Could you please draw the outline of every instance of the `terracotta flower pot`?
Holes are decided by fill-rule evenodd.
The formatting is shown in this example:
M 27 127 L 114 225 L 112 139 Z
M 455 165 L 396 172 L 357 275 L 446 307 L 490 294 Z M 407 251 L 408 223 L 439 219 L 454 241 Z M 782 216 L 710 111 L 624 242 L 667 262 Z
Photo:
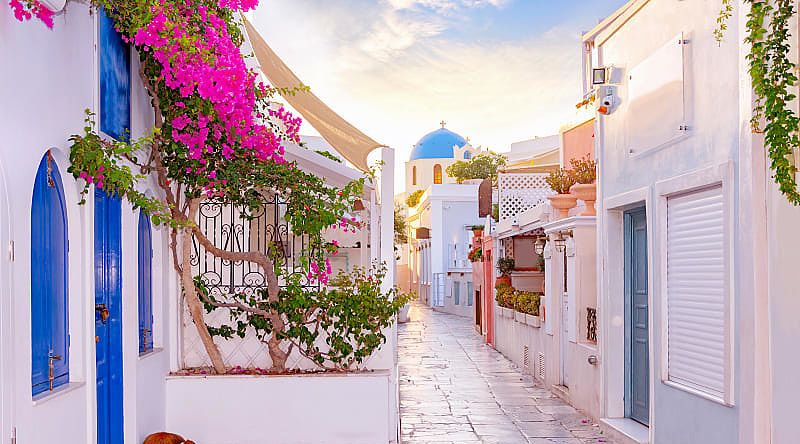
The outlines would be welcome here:
M 576 196 L 577 198 L 585 203 L 585 210 L 580 216 L 596 216 L 595 202 L 596 200 L 596 184 L 576 184 L 571 187 L 570 192 Z
M 549 196 L 548 199 L 550 202 L 551 206 L 559 211 L 559 218 L 565 218 L 569 216 L 569 210 L 577 206 L 577 196 L 570 194 L 559 194 L 557 195 Z
M 510 276 L 499 276 L 498 278 L 497 276 L 495 283 L 495 287 L 499 286 L 501 284 L 506 284 L 510 286 L 512 284 L 512 280 Z

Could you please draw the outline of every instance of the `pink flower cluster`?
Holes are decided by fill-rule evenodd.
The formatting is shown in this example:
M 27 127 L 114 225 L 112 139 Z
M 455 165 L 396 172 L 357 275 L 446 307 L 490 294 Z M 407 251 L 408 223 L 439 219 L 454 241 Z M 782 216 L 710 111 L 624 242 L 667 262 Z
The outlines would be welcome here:
M 146 51 L 150 51 L 162 67 L 161 74 L 166 86 L 177 91 L 184 100 L 175 103 L 173 108 L 164 112 L 171 117 L 172 138 L 187 147 L 189 160 L 195 161 L 194 173 L 205 176 L 211 181 L 204 187 L 209 196 L 218 195 L 217 185 L 223 184 L 215 180 L 216 171 L 208 171 L 207 160 L 212 160 L 216 163 L 242 156 L 259 161 L 283 161 L 283 149 L 280 138 L 264 120 L 268 118 L 279 122 L 284 129 L 284 137 L 298 143 L 301 120 L 282 108 L 265 112 L 260 109 L 258 99 L 269 92 L 269 88 L 257 81 L 257 74 L 247 67 L 240 49 L 230 36 L 226 21 L 204 6 L 199 6 L 188 0 L 161 1 L 152 8 L 153 19 L 135 34 L 132 42 Z M 257 4 L 257 0 L 219 0 L 219 6 L 241 10 L 253 9 Z M 198 100 L 208 105 L 187 107 L 185 102 Z
M 10 0 L 9 5 L 11 8 L 16 19 L 22 22 L 29 20 L 34 16 L 44 23 L 48 28 L 52 29 L 54 25 L 53 18 L 54 12 L 45 6 L 37 0 Z
M 84 171 L 80 172 L 79 177 L 85 180 L 89 184 L 95 184 L 98 188 L 102 189 L 104 185 L 105 176 L 104 175 L 105 167 L 101 164 L 97 171 L 94 175 L 90 175 L 88 172 Z
M 323 269 L 321 265 L 315 262 L 311 262 L 310 266 L 310 270 L 307 276 L 308 280 L 312 282 L 315 280 L 324 285 L 326 285 L 329 283 L 329 279 L 333 272 L 332 267 L 330 261 L 327 257 L 324 262 L 325 268 Z

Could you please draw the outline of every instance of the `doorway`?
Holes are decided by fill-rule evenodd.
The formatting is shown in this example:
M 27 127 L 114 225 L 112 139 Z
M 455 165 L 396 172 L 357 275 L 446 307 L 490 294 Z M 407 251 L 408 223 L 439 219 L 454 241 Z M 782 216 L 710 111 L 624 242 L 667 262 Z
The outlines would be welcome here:
M 121 199 L 117 196 L 110 196 L 100 189 L 95 190 L 95 328 L 97 385 L 97 444 L 122 444 L 124 439 L 123 424 L 122 315 Z
M 648 279 L 647 229 L 646 212 L 644 207 L 624 212 L 624 226 L 625 260 L 624 266 L 625 300 L 626 378 L 625 409 L 626 416 L 645 425 L 649 425 L 649 362 Z

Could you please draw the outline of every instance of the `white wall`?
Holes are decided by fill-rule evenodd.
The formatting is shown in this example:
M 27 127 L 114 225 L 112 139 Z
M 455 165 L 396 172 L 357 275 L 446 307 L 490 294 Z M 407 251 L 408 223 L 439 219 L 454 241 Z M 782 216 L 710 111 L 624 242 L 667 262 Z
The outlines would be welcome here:
M 345 375 L 323 375 L 255 377 L 249 376 L 195 377 L 168 378 L 167 383 L 167 428 L 199 443 L 210 444 L 387 444 L 395 438 L 389 434 L 390 371 Z
M 92 443 L 96 432 L 95 415 L 93 203 L 91 197 L 85 206 L 78 206 L 80 185 L 68 172 L 68 136 L 82 132 L 85 109 L 97 109 L 97 85 L 95 43 L 96 15 L 89 13 L 87 5 L 69 3 L 67 13 L 56 17 L 54 29 L 49 30 L 36 20 L 22 24 L 12 17 L 9 7 L 0 7 L 0 60 L 8 61 L 0 71 L 0 130 L 0 156 L 6 187 L 7 207 L 0 208 L 3 258 L 9 249 L 9 240 L 14 242 L 14 259 L 2 263 L 3 300 L 11 302 L 0 304 L 0 319 L 4 319 L 0 347 L 3 358 L 3 409 L 0 443 L 9 443 L 12 427 L 16 427 L 17 441 L 32 444 L 57 442 Z M 48 149 L 52 149 L 54 159 L 60 171 L 67 202 L 70 245 L 69 262 L 70 385 L 33 402 L 31 397 L 30 268 L 30 220 L 33 180 L 40 161 Z M 157 353 L 140 360 L 138 356 L 138 327 L 136 254 L 127 254 L 137 249 L 136 215 L 124 204 L 123 216 L 123 364 L 126 443 L 139 443 L 144 434 L 163 428 L 164 380 L 169 365 L 168 352 Z M 168 262 L 162 254 L 166 247 L 164 233 L 156 231 L 154 235 L 154 309 L 157 346 L 169 349 L 164 315 L 168 288 L 174 294 Z M 132 108 L 132 132 L 134 136 L 142 133 L 152 120 L 149 102 L 134 73 Z
M 600 65 L 621 67 L 624 80 L 632 68 L 681 32 L 688 41 L 685 47 L 685 100 L 689 130 L 686 137 L 668 145 L 637 155 L 629 154 L 628 113 L 628 89 L 626 79 L 617 88 L 618 107 L 611 115 L 598 118 L 597 149 L 600 167 L 600 192 L 604 199 L 599 248 L 604 253 L 601 307 L 601 341 L 605 341 L 603 359 L 605 370 L 603 415 L 610 417 L 621 416 L 621 396 L 624 366 L 622 344 L 625 336 L 619 321 L 623 306 L 619 283 L 621 279 L 621 221 L 618 210 L 647 202 L 650 305 L 650 414 L 651 441 L 668 442 L 739 443 L 740 425 L 751 420 L 747 415 L 749 408 L 744 400 L 731 407 L 714 402 L 663 383 L 661 371 L 664 339 L 661 306 L 664 296 L 661 291 L 664 276 L 660 273 L 665 256 L 658 239 L 664 228 L 655 190 L 656 182 L 737 160 L 739 131 L 744 125 L 739 116 L 739 80 L 738 43 L 742 38 L 734 25 L 726 33 L 725 42 L 719 47 L 712 34 L 714 17 L 720 10 L 716 2 L 679 2 L 664 0 L 651 0 L 597 49 Z M 733 372 L 739 378 L 753 357 L 744 354 L 735 338 Z M 753 332 L 744 329 L 748 315 L 747 309 L 736 309 L 733 338 L 746 337 Z M 741 307 L 746 295 L 733 291 L 733 307 Z M 740 388 L 753 382 L 738 379 L 734 396 L 738 401 Z M 736 178 L 731 176 L 729 185 L 736 191 Z M 658 114 L 649 116 L 658 122 Z M 734 206 L 739 194 L 734 192 Z

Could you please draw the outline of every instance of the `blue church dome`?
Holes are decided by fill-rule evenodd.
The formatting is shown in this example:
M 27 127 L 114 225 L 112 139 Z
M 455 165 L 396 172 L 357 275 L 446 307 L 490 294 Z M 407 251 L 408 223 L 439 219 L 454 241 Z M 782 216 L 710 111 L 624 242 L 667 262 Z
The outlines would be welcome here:
M 443 158 L 454 158 L 454 146 L 462 147 L 467 144 L 467 140 L 461 136 L 443 127 L 424 136 L 414 147 L 410 156 L 411 161 L 420 159 Z

